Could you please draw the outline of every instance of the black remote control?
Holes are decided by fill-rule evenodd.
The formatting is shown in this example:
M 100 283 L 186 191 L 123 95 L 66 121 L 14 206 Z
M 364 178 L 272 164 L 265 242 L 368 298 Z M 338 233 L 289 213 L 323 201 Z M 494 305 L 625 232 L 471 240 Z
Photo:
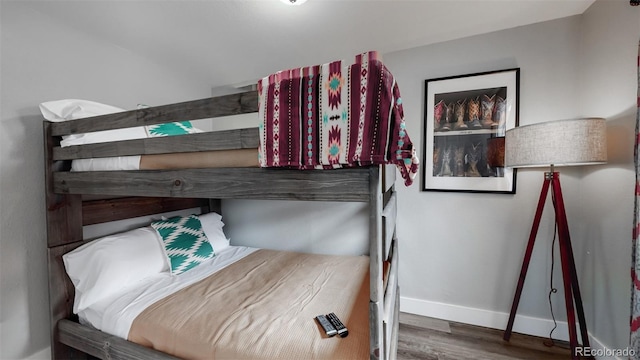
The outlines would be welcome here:
M 330 337 L 334 336 L 339 333 L 338 332 L 334 326 L 332 324 L 327 318 L 325 315 L 317 315 L 316 318 L 317 322 L 321 325 L 327 336 Z
M 326 315 L 326 317 L 336 329 L 339 336 L 343 338 L 347 336 L 348 335 L 348 331 L 346 327 L 339 319 L 334 313 L 330 313 Z

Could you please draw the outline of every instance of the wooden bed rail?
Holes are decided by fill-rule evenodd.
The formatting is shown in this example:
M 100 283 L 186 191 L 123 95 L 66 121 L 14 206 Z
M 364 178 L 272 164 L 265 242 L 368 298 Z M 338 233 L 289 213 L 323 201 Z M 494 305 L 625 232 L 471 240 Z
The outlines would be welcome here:
M 149 138 L 133 140 L 120 141 L 116 143 L 103 143 L 53 148 L 53 160 L 66 160 L 86 158 L 115 157 L 119 156 L 193 152 L 241 149 L 257 149 L 259 145 L 259 139 L 258 128 L 240 129 L 200 133 L 176 136 Z
M 318 170 L 303 171 L 283 169 L 243 168 L 217 168 L 210 169 L 131 171 L 81 172 L 57 172 L 52 175 L 53 192 L 63 194 L 87 194 L 100 195 L 174 197 L 231 199 L 297 200 L 343 201 L 369 202 L 369 180 L 367 168 L 340 169 L 328 171 Z
M 257 91 L 250 91 L 241 93 L 203 99 L 134 110 L 82 119 L 53 123 L 51 135 L 57 136 L 98 131 L 165 123 L 170 122 L 211 118 L 257 112 L 258 108 L 258 96 Z
M 118 337 L 94 330 L 69 320 L 62 320 L 58 322 L 58 328 L 60 335 L 60 342 L 69 346 L 80 350 L 90 355 L 101 359 L 118 360 L 177 360 L 178 358 L 169 355 L 125 340 Z
M 203 212 L 209 212 L 210 201 L 208 199 L 178 198 L 133 197 L 124 197 L 126 198 L 105 199 L 101 200 L 83 201 L 82 208 L 82 225 L 84 226 L 127 219 L 137 217 L 151 215 L 192 208 L 198 208 Z

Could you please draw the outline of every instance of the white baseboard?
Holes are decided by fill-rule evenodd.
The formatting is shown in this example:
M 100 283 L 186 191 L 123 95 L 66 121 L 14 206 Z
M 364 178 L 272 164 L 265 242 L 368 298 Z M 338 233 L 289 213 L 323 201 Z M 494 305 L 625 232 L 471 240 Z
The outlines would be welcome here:
M 607 356 L 603 356 L 605 354 L 612 353 L 610 349 L 606 346 L 598 339 L 594 337 L 591 333 L 589 333 L 590 343 L 591 348 L 597 352 L 601 352 L 603 355 L 601 356 L 597 355 L 593 357 L 598 360 L 609 360 L 613 359 L 618 360 L 626 360 L 630 357 Z
M 505 313 L 436 302 L 404 297 L 400 297 L 400 311 L 408 313 L 450 321 L 497 329 L 505 329 L 509 318 L 509 314 Z M 513 327 L 513 332 L 547 338 L 554 325 L 552 320 L 520 315 L 516 315 Z M 553 338 L 558 340 L 569 341 L 567 321 L 557 321 L 557 326 L 553 333 Z M 589 334 L 591 349 L 600 350 L 605 354 L 609 350 L 605 345 L 596 338 Z M 612 359 L 612 357 L 600 357 L 596 356 L 595 359 Z

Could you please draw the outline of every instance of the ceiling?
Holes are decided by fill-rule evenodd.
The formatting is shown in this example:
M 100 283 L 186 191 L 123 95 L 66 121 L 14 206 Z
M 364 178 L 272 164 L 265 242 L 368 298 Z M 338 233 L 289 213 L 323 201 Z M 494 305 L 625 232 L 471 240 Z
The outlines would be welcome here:
M 374 50 L 385 53 L 583 13 L 595 0 L 328 0 L 311 0 L 299 6 L 289 6 L 278 0 L 190 0 L 154 1 L 95 0 L 91 1 L 50 1 L 32 2 L 33 8 L 71 26 L 114 45 L 132 51 L 161 65 L 177 69 L 185 76 L 205 81 L 214 88 L 228 85 L 247 84 L 278 70 L 322 63 L 338 59 L 349 59 L 359 52 Z

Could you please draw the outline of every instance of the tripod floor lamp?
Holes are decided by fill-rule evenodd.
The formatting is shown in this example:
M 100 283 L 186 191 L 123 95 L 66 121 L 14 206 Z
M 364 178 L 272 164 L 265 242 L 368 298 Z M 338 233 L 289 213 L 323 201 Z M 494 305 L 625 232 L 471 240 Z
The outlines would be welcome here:
M 555 166 L 570 166 L 606 163 L 606 120 L 599 118 L 552 121 L 514 128 L 506 132 L 505 143 L 506 152 L 505 166 L 517 168 L 524 167 L 550 167 L 549 171 L 545 172 L 542 188 L 524 257 L 508 322 L 503 338 L 508 341 L 511 335 L 516 313 L 533 249 L 544 206 L 550 187 L 551 191 L 559 244 L 563 283 L 572 358 L 578 358 L 576 348 L 579 346 L 576 327 L 576 313 L 579 323 L 582 346 L 589 347 L 589 341 L 574 259 L 565 209 L 560 183 L 559 173 L 555 170 Z

